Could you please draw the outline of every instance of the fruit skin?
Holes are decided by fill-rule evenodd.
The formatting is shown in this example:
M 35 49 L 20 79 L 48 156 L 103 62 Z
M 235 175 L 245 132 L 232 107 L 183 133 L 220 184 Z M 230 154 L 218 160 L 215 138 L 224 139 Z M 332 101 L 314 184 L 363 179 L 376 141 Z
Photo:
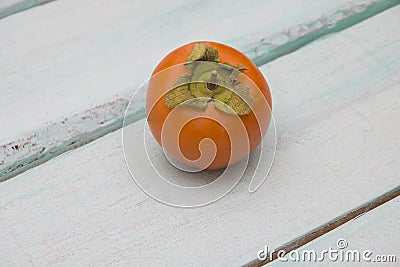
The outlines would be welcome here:
M 232 156 L 231 164 L 238 162 L 246 156 L 258 146 L 266 132 L 271 118 L 272 102 L 270 91 L 267 82 L 255 64 L 246 56 L 237 50 L 221 43 L 205 41 L 198 41 L 179 47 L 163 58 L 153 71 L 148 87 L 146 99 L 146 110 L 147 120 L 152 133 L 159 144 L 163 146 L 165 150 L 179 161 L 184 162 L 178 150 L 189 160 L 197 160 L 200 156 L 199 145 L 200 141 L 206 138 L 212 139 L 216 145 L 217 151 L 215 159 L 206 169 L 218 169 L 227 167 L 231 156 L 231 146 L 242 146 L 242 144 L 231 142 L 227 133 L 223 126 L 234 125 L 233 116 L 216 109 L 213 103 L 208 103 L 206 110 L 196 110 L 189 107 L 180 107 L 179 113 L 182 118 L 192 118 L 204 115 L 210 115 L 217 119 L 218 123 L 208 118 L 195 118 L 185 125 L 179 135 L 179 147 L 168 144 L 162 144 L 161 133 L 164 122 L 172 110 L 167 107 L 163 97 L 174 85 L 179 76 L 187 72 L 183 65 L 169 68 L 176 65 L 183 64 L 191 53 L 196 43 L 202 43 L 218 50 L 221 63 L 240 64 L 248 68 L 242 73 L 252 80 L 246 79 L 242 74 L 237 79 L 248 87 L 254 99 L 253 110 L 250 114 L 239 116 L 246 129 L 248 137 L 250 148 L 240 147 L 241 153 Z M 165 140 L 178 138 L 164 129 Z M 196 164 L 186 163 L 192 167 L 199 168 Z M 256 118 L 255 113 L 259 119 L 259 124 Z M 167 73 L 162 71 L 168 69 Z

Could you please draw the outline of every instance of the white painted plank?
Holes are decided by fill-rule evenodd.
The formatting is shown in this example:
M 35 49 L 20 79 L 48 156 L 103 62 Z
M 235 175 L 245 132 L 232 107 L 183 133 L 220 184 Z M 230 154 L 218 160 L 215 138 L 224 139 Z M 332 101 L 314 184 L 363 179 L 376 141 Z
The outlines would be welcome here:
M 248 176 L 226 197 L 212 205 L 197 209 L 178 209 L 165 206 L 151 199 L 134 184 L 124 163 L 121 144 L 121 131 L 117 131 L 0 184 L 0 231 L 3 241 L 0 245 L 1 263 L 22 265 L 30 261 L 37 265 L 54 264 L 75 265 L 100 264 L 171 265 L 238 265 L 254 260 L 258 251 L 266 245 L 277 247 L 386 192 L 399 185 L 399 144 L 400 123 L 400 112 L 398 104 L 400 75 L 397 71 L 400 63 L 399 46 L 399 31 L 400 7 L 396 7 L 344 31 L 314 43 L 262 67 L 272 87 L 279 141 L 275 162 L 267 182 L 254 194 L 248 195 Z M 6 253 L 2 246 L 16 247 L 18 258 Z M 142 132 L 142 120 L 127 127 L 135 131 Z M 139 145 L 142 140 L 131 140 Z
M 351 221 L 315 240 L 297 250 L 301 259 L 306 251 L 315 251 L 317 256 L 315 261 L 301 261 L 301 266 L 344 266 L 366 266 L 380 266 L 384 265 L 389 266 L 398 266 L 400 259 L 400 196 L 381 206 Z M 291 260 L 297 258 L 296 254 L 288 255 L 283 259 L 275 261 L 270 265 L 274 267 L 295 265 L 297 263 Z M 329 255 L 321 256 L 322 250 L 328 250 L 344 251 L 331 256 L 332 260 L 329 259 Z M 347 254 L 353 250 L 355 254 Z M 343 252 L 343 257 L 339 258 L 342 254 Z M 392 254 L 395 258 L 390 257 Z M 360 255 L 358 259 L 356 255 Z M 371 253 L 365 252 L 370 251 Z
M 400 0 L 314 1 L 301 0 L 269 1 L 213 2 L 197 1 L 189 3 L 185 1 L 170 3 L 163 1 L 157 4 L 133 1 L 93 1 L 61 0 L 0 21 L 0 60 L 3 64 L 0 68 L 0 87 L 4 96 L 0 98 L 0 124 L 5 128 L 0 133 L 0 174 L 0 181 L 9 178 L 66 151 L 93 140 L 121 126 L 123 111 L 129 96 L 148 75 L 162 56 L 172 49 L 186 42 L 201 39 L 208 39 L 226 42 L 241 49 L 257 63 L 262 64 L 299 47 L 321 36 L 347 27 L 400 2 Z M 140 104 L 132 117 L 133 120 L 143 116 Z M 225 14 L 222 18 L 220 10 Z
M 30 8 L 47 3 L 52 1 L 54 0 L 1 0 L 0 3 L 0 19 L 22 11 L 24 11 Z

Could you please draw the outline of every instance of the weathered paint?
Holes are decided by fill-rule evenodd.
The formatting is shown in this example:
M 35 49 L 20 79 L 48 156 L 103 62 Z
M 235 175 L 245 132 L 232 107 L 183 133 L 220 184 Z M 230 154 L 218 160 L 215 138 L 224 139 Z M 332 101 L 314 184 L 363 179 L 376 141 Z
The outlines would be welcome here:
M 399 233 L 400 227 L 399 223 L 400 217 L 400 197 L 396 197 L 384 203 L 372 211 L 368 206 L 360 207 L 356 217 L 350 213 L 354 218 L 330 232 L 297 249 L 300 255 L 307 250 L 314 250 L 317 254 L 318 258 L 321 258 L 321 252 L 330 248 L 338 250 L 337 241 L 343 238 L 346 242 L 347 246 L 343 251 L 346 253 L 351 250 L 356 250 L 360 252 L 360 262 L 354 261 L 350 256 L 348 262 L 346 257 L 335 261 L 350 265 L 373 265 L 382 266 L 380 265 L 397 266 L 400 260 L 400 246 L 399 248 L 400 237 Z M 395 261 L 377 262 L 375 257 L 379 255 L 395 255 Z M 317 266 L 332 266 L 332 260 L 330 260 L 328 255 L 325 255 L 324 261 L 319 261 Z M 397 191 L 399 193 L 395 194 L 396 189 L 375 200 L 391 199 L 390 195 L 399 195 L 400 189 L 398 186 Z M 287 266 L 289 263 L 276 260 L 271 263 L 270 266 Z M 366 256 L 371 258 L 372 262 L 363 259 L 363 253 L 367 250 L 371 251 L 371 255 L 366 254 Z M 304 265 L 312 264 L 312 261 L 303 262 Z M 260 266 L 255 264 L 252 266 Z
M 106 103 L 54 122 L 48 124 L 21 138 L 12 141 L 0 146 L 0 181 L 3 181 L 65 152 L 92 141 L 108 133 L 121 127 L 125 108 L 130 96 L 128 92 L 124 92 L 121 96 L 116 96 Z M 399 1 L 364 0 L 349 3 L 343 6 L 338 6 L 332 13 L 323 14 L 316 18 L 308 17 L 310 22 L 299 23 L 287 28 L 279 29 L 279 32 L 270 35 L 256 34 L 248 35 L 239 39 L 234 39 L 228 42 L 241 49 L 253 60 L 259 65 L 264 64 L 307 44 L 324 35 L 341 30 L 399 3 Z M 144 102 L 134 106 L 138 109 L 129 111 L 131 122 L 144 117 Z M 133 75 L 132 79 L 145 79 L 145 77 L 139 78 Z M 314 96 L 319 100 L 321 96 Z M 260 24 L 255 28 L 261 28 Z M 230 39 L 229 35 L 224 37 Z M 24 149 L 14 149 L 18 147 Z
M 55 0 L 2 0 L 0 3 L 0 19 L 4 18 L 11 15 L 18 13 L 39 5 L 42 5 L 49 2 L 53 1 Z
M 399 202 L 400 190 L 400 186 L 397 187 L 365 203 L 360 206 L 348 211 L 343 214 L 316 228 L 311 230 L 305 234 L 290 241 L 277 248 L 269 248 L 272 249 L 276 252 L 272 254 L 271 260 L 267 259 L 262 261 L 258 260 L 246 264 L 246 266 L 253 267 L 258 267 L 263 266 L 277 259 L 278 255 L 277 254 L 281 249 L 288 253 L 293 250 L 297 250 L 306 244 L 312 241 L 319 243 L 318 238 L 326 239 L 328 238 L 333 241 L 330 246 L 336 249 L 336 242 L 339 238 L 343 238 L 343 235 L 336 238 L 329 238 L 334 234 L 328 233 L 340 227 L 345 228 L 347 227 L 342 225 L 347 223 L 354 219 L 358 218 L 378 207 L 382 205 L 387 205 L 386 203 L 390 201 Z M 314 248 L 311 243 L 304 248 Z M 371 225 L 371 229 L 378 227 L 375 225 Z M 329 261 L 327 258 L 325 264 L 329 265 Z M 394 248 L 399 244 L 392 244 Z M 387 220 L 384 216 L 381 221 Z M 328 246 L 322 248 L 327 249 L 330 247 Z M 396 231 L 396 229 L 391 229 L 392 231 Z M 281 264 L 285 264 L 285 262 L 281 262 Z M 396 215 L 395 213 L 390 215 Z M 387 251 L 388 254 L 391 251 Z M 393 225 L 394 227 L 398 225 Z
M 214 204 L 198 209 L 174 209 L 152 200 L 134 184 L 124 163 L 120 129 L 89 144 L 54 159 L 0 184 L 0 258 L 4 265 L 50 264 L 71 265 L 136 265 L 141 266 L 168 265 L 172 266 L 193 265 L 222 265 L 235 266 L 248 263 L 256 258 L 257 251 L 265 246 L 278 247 L 325 225 L 334 218 L 339 218 L 373 199 L 395 190 L 399 187 L 398 140 L 400 125 L 392 122 L 400 120 L 398 87 L 400 75 L 390 72 L 376 72 L 380 77 L 368 74 L 363 81 L 358 80 L 373 68 L 386 68 L 398 51 L 398 26 L 400 7 L 395 7 L 370 19 L 278 59 L 262 67 L 273 89 L 277 126 L 279 133 L 275 163 L 265 184 L 254 194 L 247 194 L 249 175 L 227 196 Z M 356 91 L 349 99 L 338 90 L 340 97 L 325 100 L 325 105 L 310 105 L 309 109 L 292 110 L 295 120 L 288 116 L 279 116 L 293 106 L 305 107 L 301 102 L 307 102 L 312 94 L 324 96 L 323 92 L 336 90 L 341 82 L 349 92 Z M 126 126 L 132 131 L 143 132 L 144 119 Z M 368 59 L 368 64 L 353 59 L 349 55 Z M 143 140 L 131 139 L 131 145 L 143 145 Z M 184 172 L 175 178 L 190 179 Z M 155 154 L 156 160 L 163 160 L 162 154 Z M 143 155 L 135 155 L 137 161 L 144 160 Z M 359 81 L 365 90 L 358 90 Z
M 356 1 L 338 9 L 331 13 L 325 14 L 314 20 L 299 24 L 289 28 L 284 29 L 279 33 L 269 36 L 264 36 L 260 35 L 253 43 L 245 43 L 241 44 L 239 38 L 231 41 L 237 43 L 240 48 L 258 65 L 262 65 L 271 61 L 280 56 L 284 55 L 302 47 L 315 40 L 324 36 L 340 31 L 364 20 L 400 3 L 400 1 Z
M 66 151 L 79 147 L 92 141 L 104 135 L 122 127 L 123 119 L 122 114 L 126 111 L 128 100 L 123 98 L 119 98 L 111 102 L 89 109 L 85 111 L 63 119 L 61 121 L 49 124 L 45 128 L 33 133 L 26 137 L 0 146 L 1 155 L 2 161 L 0 161 L 0 182 L 14 175 L 22 172 L 32 167 L 40 164 Z M 144 110 L 138 109 L 127 115 L 127 122 L 135 121 L 143 117 Z

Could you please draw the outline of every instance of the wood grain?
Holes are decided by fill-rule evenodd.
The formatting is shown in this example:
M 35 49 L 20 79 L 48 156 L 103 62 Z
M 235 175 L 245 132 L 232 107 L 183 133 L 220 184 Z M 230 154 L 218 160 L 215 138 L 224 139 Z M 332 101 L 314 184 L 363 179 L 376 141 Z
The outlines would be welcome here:
M 342 228 L 347 229 L 348 227 L 347 223 L 357 219 L 366 214 L 372 211 L 372 215 L 377 212 L 372 210 L 382 205 L 385 207 L 387 202 L 393 202 L 395 198 L 398 201 L 400 194 L 400 185 L 384 194 L 377 197 L 343 214 L 299 237 L 277 248 L 268 248 L 267 256 L 265 260 L 258 259 L 250 263 L 249 266 L 253 267 L 262 266 L 269 264 L 276 265 L 286 261 L 278 258 L 284 256 L 289 257 L 290 253 L 295 253 L 294 250 L 300 252 L 309 247 L 308 243 L 318 243 L 322 240 L 326 240 L 335 235 L 338 231 L 343 233 Z M 392 236 L 386 240 L 382 238 L 384 244 L 380 243 L 380 250 L 384 247 L 393 249 L 396 245 L 393 241 Z M 393 223 L 391 229 L 384 229 L 388 232 L 392 233 L 394 236 L 394 240 L 396 240 L 396 231 L 397 227 Z M 388 217 L 383 216 L 380 221 L 392 221 L 393 214 L 386 213 Z M 371 225 L 369 230 L 381 231 L 380 227 Z M 315 261 L 322 256 L 319 254 L 322 250 L 321 246 L 321 250 L 315 249 L 318 256 Z M 327 255 L 326 257 L 325 264 L 332 264 Z M 305 260 L 296 260 L 299 261 L 303 261 L 303 264 L 309 263 Z M 336 242 L 344 237 L 336 237 Z M 338 249 L 337 247 L 333 246 L 333 249 Z M 328 246 L 323 249 L 329 248 Z M 310 263 L 313 260 L 309 260 Z M 265 252 L 266 248 L 263 249 Z
M 264 246 L 279 247 L 307 233 L 399 186 L 399 154 L 400 112 L 398 103 L 400 78 L 399 70 L 399 31 L 400 7 L 395 7 L 355 26 L 304 47 L 261 68 L 271 85 L 278 133 L 278 143 L 275 162 L 266 183 L 255 193 L 249 195 L 247 190 L 250 177 L 248 173 L 233 191 L 221 200 L 211 205 L 196 209 L 177 209 L 163 205 L 151 199 L 134 184 L 124 163 L 121 140 L 121 129 L 80 148 L 65 154 L 0 184 L 0 261 L 2 265 L 47 265 L 51 264 L 70 265 L 134 265 L 141 266 L 166 265 L 170 266 L 199 265 L 236 265 L 252 262 Z M 144 119 L 127 126 L 137 136 L 143 131 Z M 133 137 L 131 145 L 143 145 L 143 141 Z M 137 160 L 145 160 L 142 155 L 136 155 Z M 162 162 L 163 156 L 155 155 Z M 188 177 L 182 172 L 181 178 Z
M 300 255 L 307 250 L 314 250 L 320 259 L 321 251 L 331 248 L 341 251 L 337 246 L 337 242 L 340 238 L 346 240 L 347 246 L 343 251 L 353 250 L 357 250 L 361 253 L 360 262 L 353 262 L 350 256 L 350 261 L 346 262 L 346 256 L 343 257 L 344 261 L 338 260 L 338 263 L 350 265 L 363 265 L 380 266 L 384 265 L 391 266 L 397 266 L 400 261 L 400 234 L 399 236 L 400 228 L 399 222 L 400 218 L 400 196 L 381 206 L 352 220 L 344 225 L 298 249 Z M 384 256 L 395 255 L 395 261 L 377 262 L 379 261 L 378 255 L 386 255 Z M 325 261 L 318 261 L 318 266 L 332 266 L 333 262 L 329 260 L 328 256 L 325 256 Z M 276 260 L 268 266 L 287 266 L 287 262 Z M 363 259 L 363 252 L 367 250 L 372 251 L 371 255 L 366 255 L 371 259 L 371 263 Z M 302 262 L 302 266 L 307 266 L 312 264 L 312 262 Z M 387 256 L 386 260 L 389 260 Z
M 0 68 L 0 85 L 7 97 L 0 98 L 0 125 L 7 125 L 7 131 L 1 131 L 0 139 L 0 181 L 5 180 L 78 146 L 89 142 L 121 127 L 124 109 L 134 91 L 146 78 L 163 55 L 181 44 L 198 39 L 207 39 L 225 42 L 242 50 L 259 65 L 266 63 L 307 44 L 320 37 L 343 29 L 399 3 L 399 0 L 317 1 L 282 0 L 226 3 L 222 1 L 210 3 L 204 1 L 186 2 L 176 2 L 173 7 L 167 2 L 140 4 L 130 1 L 119 1 L 117 5 L 109 1 L 89 1 L 61 0 L 36 10 L 18 15 L 0 22 L 0 35 L 7 37 L 0 40 L 0 46 L 6 48 L 0 51 L 0 59 L 6 67 Z M 143 117 L 143 103 L 139 103 L 129 116 L 133 121 Z M 229 15 L 220 20 L 218 10 L 222 10 Z M 269 17 L 260 21 L 259 17 Z

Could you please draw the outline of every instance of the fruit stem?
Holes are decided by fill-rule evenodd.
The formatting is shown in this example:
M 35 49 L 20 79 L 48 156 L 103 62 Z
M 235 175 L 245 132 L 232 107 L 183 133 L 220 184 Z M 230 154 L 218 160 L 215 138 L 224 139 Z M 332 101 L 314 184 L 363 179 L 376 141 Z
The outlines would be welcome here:
M 206 85 L 208 89 L 212 91 L 218 88 L 217 79 L 218 72 L 215 70 L 214 69 L 211 73 L 211 77 L 210 82 Z

